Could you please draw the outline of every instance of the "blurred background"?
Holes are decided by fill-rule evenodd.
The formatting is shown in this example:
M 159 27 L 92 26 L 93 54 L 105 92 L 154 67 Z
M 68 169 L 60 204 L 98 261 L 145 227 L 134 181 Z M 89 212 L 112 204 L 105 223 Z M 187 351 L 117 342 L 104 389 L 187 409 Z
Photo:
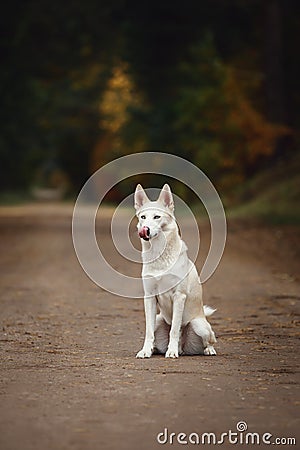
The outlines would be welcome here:
M 0 74 L 1 103 L 0 168 L 1 203 L 9 203 L 31 198 L 46 200 L 75 198 L 83 184 L 95 170 L 117 157 L 134 152 L 160 151 L 179 155 L 193 162 L 207 174 L 216 186 L 226 206 L 237 213 L 263 217 L 276 222 L 300 222 L 299 200 L 300 188 L 299 178 L 300 62 L 299 42 L 300 18 L 300 3 L 296 0 L 191 0 L 181 1 L 75 0 L 63 2 L 55 0 L 11 0 L 1 7 L 1 45 L 2 67 Z M 117 202 L 132 191 L 132 182 L 127 182 L 113 190 L 108 200 Z M 191 194 L 181 186 L 180 196 L 186 199 Z

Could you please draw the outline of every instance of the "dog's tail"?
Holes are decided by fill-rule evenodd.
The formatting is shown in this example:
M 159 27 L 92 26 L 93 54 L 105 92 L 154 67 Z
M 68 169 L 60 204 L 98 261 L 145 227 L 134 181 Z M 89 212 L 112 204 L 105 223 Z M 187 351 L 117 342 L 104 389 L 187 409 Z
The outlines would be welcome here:
M 205 316 L 208 317 L 215 313 L 216 309 L 214 309 L 207 305 L 203 305 L 205 306 L 203 307 Z

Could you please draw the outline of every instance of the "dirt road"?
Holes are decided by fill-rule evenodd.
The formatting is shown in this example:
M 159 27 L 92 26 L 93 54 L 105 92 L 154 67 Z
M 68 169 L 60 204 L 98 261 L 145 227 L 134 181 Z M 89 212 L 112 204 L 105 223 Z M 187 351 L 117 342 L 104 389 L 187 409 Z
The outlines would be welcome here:
M 43 207 L 33 206 L 0 209 L 1 321 L 0 349 L 1 363 L 0 390 L 0 450 L 94 450 L 98 449 L 129 450 L 168 447 L 182 448 L 182 444 L 159 444 L 156 439 L 159 432 L 161 441 L 195 440 L 205 432 L 215 433 L 217 438 L 230 430 L 237 432 L 237 422 L 245 421 L 249 432 L 270 433 L 269 441 L 273 443 L 277 437 L 297 437 L 298 445 L 278 445 L 278 448 L 300 448 L 299 419 L 299 357 L 297 327 L 299 316 L 300 285 L 299 278 L 299 229 L 291 227 L 265 227 L 243 223 L 230 223 L 226 251 L 217 272 L 205 285 L 205 302 L 219 309 L 210 320 L 218 338 L 217 357 L 182 357 L 173 361 L 157 355 L 149 360 L 136 360 L 135 353 L 141 348 L 144 332 L 143 301 L 118 297 L 104 291 L 92 283 L 78 264 L 71 241 L 71 207 L 50 205 Z M 102 231 L 102 243 L 110 239 L 106 224 Z M 225 436 L 222 448 L 242 447 L 230 443 Z M 239 431 L 238 440 L 247 433 Z

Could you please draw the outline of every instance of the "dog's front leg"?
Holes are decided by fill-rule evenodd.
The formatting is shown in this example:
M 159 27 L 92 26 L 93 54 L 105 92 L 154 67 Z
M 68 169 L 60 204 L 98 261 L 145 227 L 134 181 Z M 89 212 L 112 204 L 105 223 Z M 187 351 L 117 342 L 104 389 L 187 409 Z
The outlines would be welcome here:
M 182 323 L 182 319 L 184 308 L 186 297 L 186 295 L 182 293 L 175 293 L 173 300 L 173 307 L 172 322 L 170 332 L 169 345 L 165 357 L 172 358 L 178 358 L 178 352 L 180 336 L 180 332 Z
M 151 357 L 153 351 L 154 343 L 154 336 L 156 316 L 156 305 L 157 301 L 155 296 L 150 296 L 148 297 L 144 297 L 144 304 L 146 324 L 146 331 L 144 344 L 142 350 L 137 353 L 136 358 L 147 358 Z

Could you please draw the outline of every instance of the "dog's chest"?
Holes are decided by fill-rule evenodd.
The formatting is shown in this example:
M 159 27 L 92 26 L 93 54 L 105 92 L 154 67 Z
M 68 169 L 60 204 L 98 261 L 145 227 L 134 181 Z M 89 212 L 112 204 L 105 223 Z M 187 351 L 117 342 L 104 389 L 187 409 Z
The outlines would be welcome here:
M 173 294 L 170 290 L 169 292 L 156 296 L 160 311 L 162 314 L 167 323 L 171 324 L 172 320 L 173 308 Z
M 154 275 L 152 271 L 152 275 L 143 276 L 143 283 L 144 287 L 145 295 L 152 296 L 163 296 L 171 301 L 171 294 L 175 286 L 179 284 L 181 280 L 179 276 L 171 273 L 167 273 L 167 274 L 159 272 Z

